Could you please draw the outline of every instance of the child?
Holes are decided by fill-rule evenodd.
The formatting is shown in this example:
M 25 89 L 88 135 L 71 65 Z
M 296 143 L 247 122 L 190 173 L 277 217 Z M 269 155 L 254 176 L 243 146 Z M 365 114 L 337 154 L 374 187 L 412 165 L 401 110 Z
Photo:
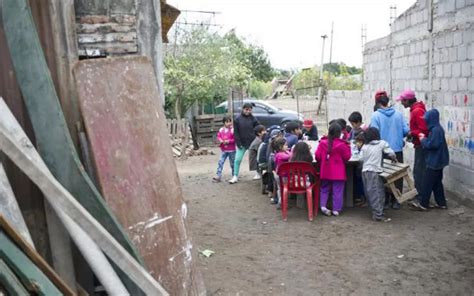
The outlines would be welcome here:
M 291 155 L 290 161 L 292 162 L 295 161 L 299 161 L 311 163 L 313 162 L 313 157 L 311 154 L 310 146 L 307 143 L 303 142 L 298 142 L 293 148 Z
M 305 140 L 315 141 L 319 141 L 317 128 L 311 119 L 304 120 L 303 125 L 304 130 L 303 131 L 303 135 L 306 139 Z
M 341 129 L 341 139 L 348 141 L 349 139 L 349 132 L 347 130 L 347 122 L 342 118 L 340 118 L 335 121 L 340 125 Z
M 365 142 L 361 149 L 361 160 L 363 161 L 362 176 L 365 192 L 368 202 L 372 209 L 372 219 L 378 222 L 382 221 L 387 222 L 391 220 L 384 216 L 385 193 L 383 181 L 379 174 L 383 171 L 382 167 L 383 153 L 387 153 L 393 161 L 396 161 L 396 157 L 394 152 L 390 147 L 388 143 L 380 139 L 380 135 L 378 129 L 371 127 L 366 131 L 364 132 Z M 359 147 L 362 145 L 358 142 Z
M 362 132 L 367 129 L 367 127 L 362 121 L 362 116 L 360 112 L 355 111 L 351 113 L 348 119 L 352 127 L 352 129 L 350 133 L 349 134 L 349 140 L 355 140 L 358 134 Z
M 445 133 L 439 122 L 439 112 L 435 109 L 431 110 L 427 111 L 423 117 L 429 130 L 429 133 L 427 137 L 422 133 L 419 134 L 420 141 L 425 154 L 426 167 L 424 171 L 421 193 L 420 192 L 421 199 L 411 204 L 417 209 L 423 211 L 427 210 L 429 207 L 431 193 L 433 192 L 436 203 L 435 208 L 447 209 L 447 205 L 444 193 L 444 189 L 442 181 L 443 175 L 443 168 L 449 164 L 449 153 L 445 137 Z
M 224 116 L 223 121 L 224 127 L 220 128 L 217 135 L 217 139 L 220 145 L 221 151 L 221 156 L 218 164 L 216 176 L 212 178 L 214 182 L 220 182 L 221 180 L 223 167 L 226 159 L 229 158 L 230 165 L 232 170 L 232 175 L 234 175 L 234 164 L 236 151 L 236 147 L 234 137 L 234 133 L 232 125 L 233 125 L 232 120 L 230 116 Z
M 299 138 L 299 137 L 302 133 L 299 122 L 290 122 L 286 125 L 285 132 L 285 138 L 287 142 L 288 148 L 291 150 L 294 145 L 298 142 Z
M 326 207 L 331 187 L 333 194 L 333 201 L 332 214 L 337 217 L 342 209 L 344 188 L 346 177 L 345 164 L 351 157 L 351 150 L 349 144 L 340 138 L 342 127 L 336 122 L 335 122 L 329 126 L 328 136 L 321 139 L 315 154 L 315 158 L 320 165 L 321 191 L 321 210 L 325 215 L 330 216 L 331 212 Z
M 257 125 L 254 129 L 256 137 L 252 142 L 249 148 L 249 170 L 252 171 L 257 171 L 256 175 L 253 178 L 253 180 L 258 180 L 262 178 L 258 172 L 258 170 L 257 153 L 260 146 L 266 133 L 266 128 L 262 125 Z
M 275 152 L 274 160 L 275 164 L 275 179 L 277 195 L 277 209 L 280 209 L 281 205 L 281 200 L 280 185 L 279 178 L 276 174 L 280 165 L 289 161 L 291 155 L 289 151 L 288 152 L 288 147 L 286 139 L 282 137 L 279 137 L 274 139 L 272 143 L 273 149 Z

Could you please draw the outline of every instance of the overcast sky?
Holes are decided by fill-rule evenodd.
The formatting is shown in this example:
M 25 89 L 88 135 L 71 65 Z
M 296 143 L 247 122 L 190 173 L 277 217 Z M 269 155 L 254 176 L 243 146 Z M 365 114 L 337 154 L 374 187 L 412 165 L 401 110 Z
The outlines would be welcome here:
M 234 28 L 239 35 L 263 47 L 268 54 L 273 66 L 282 69 L 293 69 L 309 67 L 320 63 L 322 46 L 322 35 L 331 35 L 331 23 L 334 22 L 334 33 L 332 57 L 332 62 L 343 62 L 351 66 L 361 66 L 362 62 L 361 39 L 361 24 L 367 25 L 367 41 L 383 37 L 389 33 L 390 7 L 396 5 L 397 17 L 414 4 L 416 0 L 275 0 L 167 0 L 168 3 L 182 10 L 192 10 L 215 11 L 220 13 L 214 16 L 206 14 L 183 12 L 178 21 L 198 22 L 200 20 L 220 25 L 219 29 L 224 32 Z M 330 41 L 328 37 L 326 41 L 324 63 L 329 62 Z

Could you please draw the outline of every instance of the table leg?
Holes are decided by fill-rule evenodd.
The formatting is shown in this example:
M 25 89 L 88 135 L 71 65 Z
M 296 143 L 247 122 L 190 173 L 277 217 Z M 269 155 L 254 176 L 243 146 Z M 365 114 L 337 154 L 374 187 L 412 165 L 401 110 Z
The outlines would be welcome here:
M 354 206 L 353 201 L 354 178 L 354 169 L 356 166 L 348 164 L 347 166 L 346 164 L 346 171 L 347 179 L 345 189 L 344 207 L 352 207 Z

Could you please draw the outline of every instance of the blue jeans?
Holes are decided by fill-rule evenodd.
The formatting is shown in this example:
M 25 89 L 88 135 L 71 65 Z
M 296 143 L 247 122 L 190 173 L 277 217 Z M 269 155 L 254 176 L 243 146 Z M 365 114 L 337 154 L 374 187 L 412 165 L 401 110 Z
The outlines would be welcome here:
M 228 157 L 232 171 L 232 175 L 234 175 L 234 165 L 236 152 L 234 151 L 230 152 L 222 151 L 221 154 L 221 156 L 218 162 L 218 166 L 216 175 L 221 178 L 224 165 L 225 162 Z

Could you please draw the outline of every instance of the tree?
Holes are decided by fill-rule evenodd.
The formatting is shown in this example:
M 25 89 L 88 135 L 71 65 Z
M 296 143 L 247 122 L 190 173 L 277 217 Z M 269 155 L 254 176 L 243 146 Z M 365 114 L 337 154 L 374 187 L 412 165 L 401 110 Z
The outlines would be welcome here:
M 272 80 L 275 75 L 275 71 L 272 67 L 267 54 L 262 48 L 256 45 L 250 44 L 246 44 L 244 39 L 240 38 L 236 35 L 234 30 L 232 30 L 226 34 L 224 38 L 233 46 L 233 50 L 235 50 L 237 56 L 241 63 L 248 67 L 251 73 L 253 79 L 260 81 L 267 82 Z
M 238 55 L 226 39 L 215 33 L 210 32 L 207 27 L 197 27 L 191 30 L 183 32 L 176 44 L 166 52 L 164 63 L 165 65 L 165 89 L 168 106 L 173 105 L 172 113 L 179 119 L 195 102 L 206 103 L 215 100 L 223 100 L 228 97 L 228 92 L 231 87 L 245 87 L 249 82 L 251 75 L 250 71 L 241 61 Z

